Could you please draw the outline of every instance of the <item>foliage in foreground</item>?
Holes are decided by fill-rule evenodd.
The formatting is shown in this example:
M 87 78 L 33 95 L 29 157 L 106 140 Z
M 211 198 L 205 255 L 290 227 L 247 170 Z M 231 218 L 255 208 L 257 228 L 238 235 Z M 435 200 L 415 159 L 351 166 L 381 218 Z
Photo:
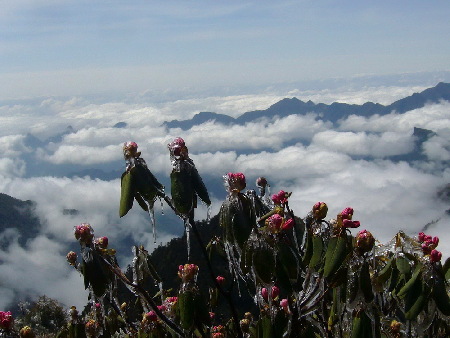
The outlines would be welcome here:
M 188 243 L 187 262 L 172 273 L 179 278 L 179 289 L 169 290 L 152 264 L 145 248 L 136 246 L 130 274 L 124 273 L 117 263 L 115 250 L 110 249 L 107 237 L 95 237 L 93 229 L 88 223 L 75 227 L 75 237 L 79 241 L 81 258 L 73 251 L 67 255 L 68 262 L 84 276 L 85 287 L 90 291 L 89 303 L 82 316 L 72 307 L 68 324 L 59 332 L 59 337 L 311 337 L 445 337 L 450 335 L 450 301 L 449 296 L 450 260 L 441 263 L 442 254 L 436 249 L 440 239 L 421 233 L 414 239 L 401 232 L 386 244 L 378 243 L 369 231 L 361 230 L 353 237 L 349 229 L 360 227 L 360 222 L 353 219 L 354 210 L 348 206 L 334 218 L 326 220 L 328 208 L 324 202 L 317 202 L 303 219 L 296 217 L 289 205 L 290 193 L 281 191 L 269 198 L 266 193 L 268 183 L 263 177 L 257 180 L 258 194 L 252 190 L 245 191 L 246 183 L 243 173 L 229 173 L 223 177 L 228 194 L 218 215 L 223 236 L 213 238 L 207 245 L 203 244 L 193 213 L 197 197 L 210 204 L 208 193 L 189 155 L 183 140 L 178 138 L 168 146 L 173 164 L 171 198 L 166 196 L 162 187 L 148 169 L 134 143 L 125 143 L 124 152 L 128 165 L 122 177 L 121 217 L 130 210 L 135 199 L 150 215 L 156 198 L 164 199 L 184 223 L 189 244 L 191 232 L 200 246 L 209 271 L 212 287 L 199 287 L 198 265 L 192 262 Z M 0 313 L 0 326 L 4 333 L 17 334 L 7 313 Z M 211 262 L 222 258 L 227 261 L 226 271 L 216 271 Z M 249 294 L 253 301 L 239 305 L 233 297 L 236 293 L 242 297 Z M 133 296 L 125 303 L 119 290 L 124 285 Z M 228 317 L 214 315 L 224 304 L 228 309 Z M 155 295 L 148 286 L 148 280 L 159 287 Z M 23 337 L 32 337 L 31 329 L 20 333 Z

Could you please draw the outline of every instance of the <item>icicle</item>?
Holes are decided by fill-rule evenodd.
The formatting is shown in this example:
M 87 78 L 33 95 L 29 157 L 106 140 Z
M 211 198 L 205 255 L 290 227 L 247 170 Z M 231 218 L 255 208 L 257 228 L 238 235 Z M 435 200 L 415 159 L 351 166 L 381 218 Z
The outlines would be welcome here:
M 154 243 L 156 244 L 156 237 L 157 239 L 156 230 L 156 225 L 154 213 L 153 202 L 150 206 L 149 204 L 149 208 L 148 212 L 151 220 L 151 223 L 153 234 Z
M 207 224 L 209 224 L 211 219 L 211 205 L 208 205 L 207 208 L 207 216 L 206 220 Z
M 163 285 L 162 281 L 161 280 L 158 284 L 160 295 L 162 304 L 164 301 Z
M 161 208 L 161 214 L 164 215 L 164 207 L 163 200 L 164 199 L 160 198 Z
M 190 262 L 190 226 L 189 219 L 187 218 L 185 218 L 185 227 L 186 235 L 187 253 L 187 261 Z

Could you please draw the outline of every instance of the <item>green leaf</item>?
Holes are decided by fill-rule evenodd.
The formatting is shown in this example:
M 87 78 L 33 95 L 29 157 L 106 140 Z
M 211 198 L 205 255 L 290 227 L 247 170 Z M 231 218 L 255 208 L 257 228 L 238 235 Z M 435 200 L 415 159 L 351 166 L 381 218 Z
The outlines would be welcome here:
M 414 282 L 411 288 L 409 288 L 407 295 L 405 299 L 405 318 L 408 320 L 415 320 L 419 314 L 424 308 L 428 301 L 431 291 L 427 285 L 419 278 L 414 281 Z
M 309 266 L 313 268 L 317 265 L 322 262 L 322 260 L 324 245 L 323 240 L 321 236 L 313 235 L 312 238 L 312 243 L 313 251 L 311 259 Z
M 178 308 L 180 316 L 180 322 L 183 329 L 188 330 L 192 329 L 194 325 L 196 306 L 195 295 L 193 291 L 189 290 L 185 290 L 179 293 L 178 300 Z
M 360 273 L 360 288 L 364 296 L 365 301 L 368 303 L 372 302 L 374 298 L 374 295 L 370 276 L 369 265 L 367 261 L 364 261 L 361 268 Z
M 121 181 L 121 194 L 119 212 L 119 216 L 122 217 L 127 214 L 132 207 L 135 194 L 136 190 L 134 184 L 133 175 L 130 171 L 122 174 Z
M 178 172 L 173 170 L 170 176 L 171 180 L 171 195 L 173 203 L 175 208 L 180 214 L 187 215 L 191 212 L 194 207 L 194 201 L 195 195 L 194 190 L 192 186 L 192 182 L 188 171 L 182 171 Z
M 436 276 L 435 282 L 433 286 L 432 296 L 439 310 L 446 316 L 450 316 L 450 299 L 446 288 L 446 284 L 444 279 L 439 276 Z
M 353 338 L 371 338 L 373 337 L 372 330 L 372 324 L 370 319 L 363 310 L 360 310 L 355 316 L 353 320 L 351 336 Z
M 406 258 L 404 256 L 400 256 L 400 254 L 397 258 L 396 263 L 397 268 L 401 274 L 407 275 L 411 272 L 411 268 L 410 261 Z
M 334 274 L 341 266 L 344 261 L 347 254 L 347 237 L 344 233 L 343 235 L 331 238 L 329 242 L 327 250 L 325 256 L 324 277 L 327 278 Z
M 412 276 L 400 290 L 397 294 L 398 297 L 403 298 L 407 293 L 413 286 L 416 281 L 416 280 L 421 278 L 422 264 L 417 264 L 413 274 Z

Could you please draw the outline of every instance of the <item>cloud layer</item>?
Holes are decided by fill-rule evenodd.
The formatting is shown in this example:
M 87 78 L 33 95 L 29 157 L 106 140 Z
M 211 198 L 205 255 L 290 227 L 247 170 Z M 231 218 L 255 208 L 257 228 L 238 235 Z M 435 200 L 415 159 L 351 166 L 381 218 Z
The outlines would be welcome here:
M 82 278 L 68 267 L 64 255 L 74 243 L 73 226 L 87 221 L 92 224 L 98 236 L 107 235 L 113 247 L 118 247 L 120 264 L 124 266 L 130 262 L 131 250 L 119 244 L 126 238 L 154 249 L 148 214 L 135 207 L 123 220 L 118 218 L 120 180 L 104 181 L 87 177 L 72 178 L 43 175 L 34 177 L 27 166 L 31 158 L 49 166 L 59 166 L 67 172 L 78 167 L 97 168 L 122 160 L 121 148 L 124 141 L 136 141 L 151 170 L 161 181 L 167 181 L 171 168 L 167 145 L 176 135 L 184 138 L 200 173 L 206 180 L 220 187 L 222 174 L 241 171 L 246 175 L 248 188 L 255 188 L 253 183 L 259 175 L 267 177 L 274 193 L 280 189 L 293 192 L 291 205 L 296 215 L 304 216 L 318 200 L 328 202 L 331 218 L 346 206 L 355 208 L 355 217 L 383 243 L 401 229 L 413 236 L 427 223 L 438 220 L 429 230 L 430 234 L 441 236 L 440 246 L 446 256 L 450 251 L 449 239 L 445 230 L 450 218 L 445 215 L 446 203 L 437 198 L 436 192 L 450 181 L 450 171 L 442 164 L 450 159 L 450 103 L 444 102 L 401 114 L 394 113 L 366 118 L 351 116 L 336 126 L 323 122 L 313 113 L 302 116 L 267 119 L 241 126 L 226 126 L 210 121 L 186 131 L 160 126 L 166 120 L 189 118 L 201 111 L 211 111 L 238 116 L 246 111 L 265 108 L 287 95 L 271 93 L 258 95 L 211 97 L 154 103 L 129 101 L 99 103 L 83 98 L 30 100 L 1 105 L 0 126 L 0 191 L 17 198 L 36 201 L 36 213 L 43 223 L 39 235 L 22 247 L 17 242 L 17 233 L 11 230 L 0 235 L 10 243 L 0 254 L 0 309 L 15 301 L 18 294 L 34 296 L 44 293 L 69 305 L 82 306 L 86 300 L 82 295 Z M 330 100 L 361 103 L 369 100 L 386 103 L 413 93 L 418 87 L 380 87 L 375 89 L 305 92 L 294 90 L 298 98 L 318 102 Z M 394 162 L 389 157 L 409 153 L 415 146 L 413 127 L 430 129 L 437 134 L 424 143 L 422 150 L 426 160 L 418 163 Z M 158 245 L 183 232 L 182 222 L 167 211 L 163 217 L 157 202 L 157 222 L 166 225 L 158 230 Z M 35 152 L 28 143 L 27 132 L 45 140 L 65 130 L 69 124 L 75 132 L 42 144 Z M 218 212 L 225 191 L 211 187 L 214 213 Z M 200 219 L 207 215 L 203 206 L 197 214 Z M 117 122 L 126 122 L 126 128 L 113 128 Z M 78 214 L 65 213 L 66 209 L 76 209 Z M 30 284 L 29 271 L 36 271 Z

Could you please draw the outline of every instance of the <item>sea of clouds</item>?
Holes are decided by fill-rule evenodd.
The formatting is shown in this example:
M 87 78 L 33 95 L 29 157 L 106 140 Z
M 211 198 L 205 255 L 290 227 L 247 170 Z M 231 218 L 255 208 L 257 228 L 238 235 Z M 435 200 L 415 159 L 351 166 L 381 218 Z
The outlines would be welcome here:
M 387 104 L 427 88 L 419 86 L 367 87 L 359 90 L 340 89 L 309 91 L 293 90 L 283 93 L 205 97 L 163 101 L 155 103 L 129 98 L 120 102 L 95 102 L 86 98 L 48 98 L 0 102 L 0 192 L 22 200 L 36 201 L 36 213 L 42 225 L 38 236 L 29 240 L 25 246 L 18 245 L 18 232 L 9 231 L 0 234 L 0 241 L 10 243 L 0 254 L 0 310 L 26 296 L 33 297 L 44 294 L 68 305 L 82 307 L 88 299 L 80 275 L 66 264 L 65 255 L 74 242 L 73 227 L 83 222 L 91 223 L 97 236 L 107 235 L 113 248 L 125 238 L 150 249 L 183 233 L 182 221 L 174 217 L 166 205 L 162 216 L 161 207 L 157 202 L 158 244 L 153 243 L 148 215 L 136 207 L 119 220 L 120 179 L 105 181 L 88 177 L 68 177 L 71 168 L 111 168 L 122 162 L 122 143 L 135 140 L 154 175 L 163 181 L 167 181 L 171 168 L 167 145 L 174 137 L 180 136 L 184 138 L 200 173 L 209 182 L 221 185 L 221 176 L 229 172 L 242 172 L 246 175 L 248 188 L 255 188 L 254 182 L 258 176 L 267 176 L 273 193 L 281 189 L 293 192 L 290 204 L 295 214 L 301 217 L 307 214 L 316 201 L 328 203 L 330 218 L 349 205 L 355 209 L 354 217 L 381 242 L 386 242 L 400 229 L 413 236 L 429 222 L 436 221 L 427 232 L 441 237 L 439 247 L 447 258 L 450 252 L 449 217 L 445 214 L 448 204 L 437 197 L 437 191 L 450 182 L 450 172 L 441 162 L 450 160 L 450 102 L 442 102 L 401 114 L 394 112 L 385 116 L 360 117 L 351 116 L 334 126 L 317 118 L 315 114 L 261 120 L 244 125 L 226 126 L 210 121 L 187 130 L 169 129 L 162 125 L 164 121 L 189 119 L 200 111 L 211 111 L 236 117 L 248 111 L 266 108 L 287 96 L 326 103 L 339 102 L 360 104 L 369 101 Z M 422 146 L 426 160 L 414 163 L 394 162 L 388 157 L 407 154 L 414 149 L 413 127 L 429 129 L 437 133 Z M 56 142 L 48 142 L 35 150 L 26 145 L 26 135 L 30 133 L 44 140 L 61 132 L 69 125 L 76 130 Z M 62 166 L 68 175 L 34 175 L 30 168 L 30 159 L 45 166 Z M 212 192 L 212 213 L 217 214 L 226 191 L 219 192 Z M 130 262 L 131 250 L 122 247 L 118 254 L 120 264 L 124 267 Z M 206 217 L 206 209 L 202 205 L 197 213 L 198 220 Z M 126 122 L 126 128 L 113 128 L 117 122 Z M 64 209 L 77 209 L 77 214 L 64 213 Z M 115 170 L 123 170 L 122 163 Z

